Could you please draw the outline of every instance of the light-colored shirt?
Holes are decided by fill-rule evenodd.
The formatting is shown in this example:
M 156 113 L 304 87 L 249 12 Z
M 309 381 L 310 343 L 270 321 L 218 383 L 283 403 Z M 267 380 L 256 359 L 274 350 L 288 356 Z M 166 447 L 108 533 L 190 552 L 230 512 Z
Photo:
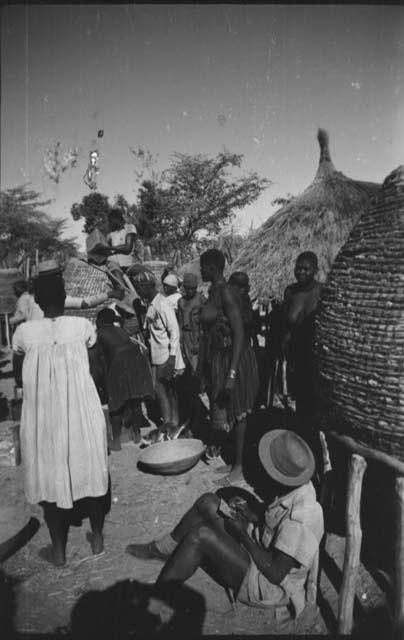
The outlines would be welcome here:
M 323 510 L 317 500 L 315 491 L 312 483 L 308 482 L 270 504 L 265 513 L 265 523 L 261 531 L 257 528 L 252 532 L 252 536 L 265 550 L 275 548 L 295 559 L 299 564 L 299 568 L 292 568 L 279 585 L 281 589 L 274 589 L 274 585 L 260 572 L 253 562 L 250 568 L 248 579 L 248 593 L 250 601 L 261 605 L 275 604 L 273 600 L 274 594 L 280 593 L 290 598 L 297 616 L 304 608 L 306 599 L 305 584 L 309 571 L 318 561 L 319 546 L 324 532 Z
M 182 295 L 179 291 L 178 291 L 164 297 L 172 304 L 174 311 L 177 312 L 178 308 L 178 302 Z
M 175 370 L 186 368 L 181 354 L 180 343 L 180 334 L 178 322 L 172 305 L 163 294 L 158 293 L 149 305 L 146 315 L 146 326 L 150 333 L 150 339 L 151 361 L 153 365 L 158 365 L 163 364 L 168 360 L 169 356 L 176 356 Z
M 34 296 L 26 291 L 17 299 L 15 314 L 10 320 L 11 325 L 15 325 L 26 321 L 42 319 L 43 317 L 43 313 L 40 307 L 35 301 Z
M 135 225 L 130 223 L 126 223 L 122 229 L 110 232 L 108 238 L 109 236 L 112 248 L 126 243 L 126 239 L 128 235 L 132 234 L 137 235 L 137 230 Z M 134 262 L 134 249 L 129 255 L 118 253 L 111 256 L 111 260 L 118 262 L 121 267 L 127 267 L 131 266 Z

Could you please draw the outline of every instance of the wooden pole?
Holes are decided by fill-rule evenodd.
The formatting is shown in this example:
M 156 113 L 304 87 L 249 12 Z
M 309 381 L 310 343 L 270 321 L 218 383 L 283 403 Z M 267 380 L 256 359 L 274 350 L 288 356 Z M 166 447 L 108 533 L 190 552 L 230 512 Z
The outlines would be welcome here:
M 395 481 L 396 517 L 396 530 L 395 553 L 395 593 L 394 616 L 394 630 L 393 634 L 394 640 L 402 640 L 404 637 L 404 476 L 398 476 Z
M 358 443 L 351 437 L 331 431 L 332 432 L 327 432 L 327 437 L 330 437 L 343 445 L 350 451 L 371 460 L 384 465 L 393 471 L 395 474 L 404 475 L 404 463 L 389 455 Z
M 9 349 L 11 345 L 10 338 L 10 331 L 9 326 L 8 313 L 5 313 L 5 330 L 6 336 L 7 346 Z
M 360 507 L 363 476 L 367 465 L 366 461 L 361 455 L 353 454 L 351 458 L 349 466 L 347 495 L 346 516 L 346 539 L 343 572 L 342 586 L 339 598 L 338 617 L 338 633 L 343 634 L 351 634 L 352 630 L 353 616 L 353 608 L 354 604 L 356 580 L 360 558 L 362 535 L 360 520 Z

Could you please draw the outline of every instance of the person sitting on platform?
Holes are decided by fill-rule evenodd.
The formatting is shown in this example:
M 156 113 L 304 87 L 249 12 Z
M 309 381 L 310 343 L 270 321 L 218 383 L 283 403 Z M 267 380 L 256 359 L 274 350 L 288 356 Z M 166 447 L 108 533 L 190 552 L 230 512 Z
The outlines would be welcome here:
M 312 601 L 316 585 L 319 547 L 324 531 L 323 507 L 317 502 L 315 491 L 311 481 L 315 467 L 314 455 L 306 442 L 295 433 L 285 430 L 275 430 L 264 434 L 259 443 L 259 458 L 267 477 L 262 484 L 264 493 L 278 496 L 268 505 L 264 502 L 259 516 L 245 500 L 243 506 L 234 497 L 227 503 L 216 495 L 210 493 L 202 495 L 169 534 L 146 544 L 132 544 L 127 547 L 126 552 L 137 558 L 162 560 L 166 563 L 157 579 L 156 586 L 186 582 L 201 566 L 241 601 L 249 605 L 272 609 L 273 613 L 285 619 L 299 616 L 308 601 Z

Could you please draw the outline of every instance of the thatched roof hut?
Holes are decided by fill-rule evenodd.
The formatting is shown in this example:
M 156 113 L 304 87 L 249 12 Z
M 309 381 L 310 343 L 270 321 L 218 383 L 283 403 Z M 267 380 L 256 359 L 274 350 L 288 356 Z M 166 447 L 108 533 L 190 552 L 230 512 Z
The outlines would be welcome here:
M 318 388 L 323 428 L 333 429 L 349 436 L 361 443 L 404 462 L 404 253 L 404 166 L 400 166 L 387 177 L 371 205 L 358 222 L 335 261 L 322 295 L 316 326 L 316 344 L 318 368 Z
M 315 178 L 305 191 L 275 213 L 258 229 L 249 236 L 232 266 L 232 271 L 241 270 L 249 273 L 251 284 L 251 295 L 265 301 L 275 297 L 281 300 L 285 287 L 294 280 L 293 270 L 296 256 L 303 251 L 310 250 L 315 252 L 319 259 L 319 280 L 325 279 L 338 252 L 346 240 L 351 230 L 367 207 L 371 196 L 379 190 L 380 184 L 352 180 L 335 169 L 331 159 L 327 132 L 320 129 L 317 134 L 320 147 L 320 160 Z

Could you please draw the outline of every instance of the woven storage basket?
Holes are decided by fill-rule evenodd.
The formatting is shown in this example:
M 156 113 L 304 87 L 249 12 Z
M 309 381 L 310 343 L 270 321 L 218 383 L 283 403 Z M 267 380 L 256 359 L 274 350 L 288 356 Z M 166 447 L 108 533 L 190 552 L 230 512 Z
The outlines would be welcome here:
M 83 298 L 87 296 L 95 296 L 107 292 L 110 287 L 108 276 L 83 262 L 73 259 L 66 264 L 64 272 L 64 278 L 66 291 L 67 295 Z M 112 302 L 108 300 L 97 307 L 84 310 L 66 310 L 64 315 L 84 317 L 95 323 L 96 316 L 99 310 L 109 305 Z
M 349 435 L 359 442 L 404 461 L 404 166 L 401 166 L 388 176 L 366 212 L 361 217 L 336 259 L 324 289 L 316 322 L 316 348 L 321 427 Z

